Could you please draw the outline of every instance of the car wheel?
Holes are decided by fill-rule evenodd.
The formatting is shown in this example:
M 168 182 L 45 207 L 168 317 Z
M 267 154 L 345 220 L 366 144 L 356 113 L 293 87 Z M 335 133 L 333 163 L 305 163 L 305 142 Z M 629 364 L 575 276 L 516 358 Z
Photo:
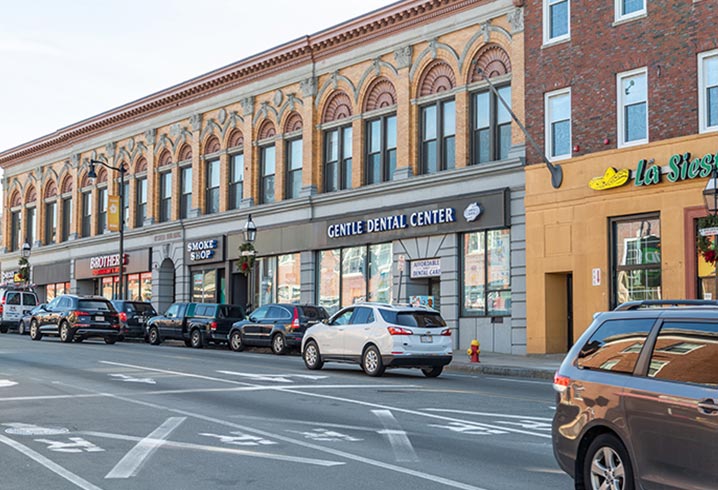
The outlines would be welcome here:
M 33 341 L 37 341 L 42 339 L 42 334 L 36 320 L 35 322 L 34 319 L 31 323 L 30 328 L 30 336 Z
M 63 322 L 60 326 L 60 330 L 59 332 L 60 336 L 60 340 L 64 343 L 67 343 L 72 342 L 73 338 L 69 325 L 67 322 Z
M 375 377 L 381 376 L 384 373 L 385 369 L 379 350 L 376 346 L 370 346 L 366 348 L 362 357 L 362 366 L 365 373 L 370 376 Z
M 116 337 L 105 337 L 104 340 L 106 344 L 111 345 L 116 343 L 117 339 Z
M 161 341 L 158 330 L 156 327 L 152 327 L 149 332 L 149 336 L 148 339 L 150 344 L 153 345 L 158 345 L 162 342 Z
M 441 374 L 443 370 L 443 366 L 435 366 L 437 367 L 427 368 L 421 368 L 422 372 L 426 377 L 431 378 L 437 377 Z
M 607 433 L 599 436 L 591 442 L 582 463 L 583 485 L 588 490 L 597 490 L 607 488 L 618 490 L 634 490 L 632 466 L 626 448 L 616 436 Z
M 191 347 L 196 348 L 203 348 L 204 344 L 201 331 L 198 329 L 194 329 L 191 333 Z
M 25 333 L 25 326 L 24 322 L 20 322 L 18 329 L 18 334 L 20 335 L 24 335 Z
M 277 355 L 281 355 L 285 353 L 286 349 L 286 341 L 284 337 L 281 333 L 276 333 L 272 339 L 271 347 L 273 353 Z
M 304 348 L 303 357 L 305 365 L 309 370 L 318 370 L 322 368 L 324 363 L 321 359 L 320 353 L 316 342 L 312 340 L 307 343 Z
M 231 350 L 235 352 L 239 352 L 245 349 L 244 343 L 242 342 L 241 333 L 239 330 L 235 330 L 231 333 L 230 338 L 228 343 Z

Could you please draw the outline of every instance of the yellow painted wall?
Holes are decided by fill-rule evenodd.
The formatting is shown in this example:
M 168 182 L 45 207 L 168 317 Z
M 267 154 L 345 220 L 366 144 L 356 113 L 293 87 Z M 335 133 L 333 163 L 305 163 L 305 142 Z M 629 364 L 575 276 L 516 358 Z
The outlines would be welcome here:
M 526 171 L 527 295 L 527 353 L 565 352 L 565 339 L 553 338 L 561 333 L 556 324 L 557 311 L 566 311 L 564 291 L 556 291 L 557 278 L 546 274 L 573 273 L 574 341 L 591 322 L 594 313 L 608 309 L 610 299 L 609 218 L 642 213 L 659 212 L 661 229 L 662 293 L 664 298 L 686 298 L 685 264 L 686 240 L 684 229 L 684 209 L 703 205 L 702 191 L 708 179 L 702 178 L 671 183 L 663 175 L 661 184 L 637 188 L 632 179 L 623 187 L 601 191 L 592 190 L 588 186 L 590 179 L 602 175 L 608 167 L 635 169 L 640 159 L 654 159 L 656 164 L 667 166 L 671 155 L 690 152 L 693 158 L 718 153 L 718 134 L 678 138 L 625 149 L 612 150 L 558 162 L 563 169 L 564 180 L 560 189 L 552 189 L 549 173 L 544 164 L 528 166 Z M 592 286 L 592 271 L 595 267 L 601 269 L 601 285 Z

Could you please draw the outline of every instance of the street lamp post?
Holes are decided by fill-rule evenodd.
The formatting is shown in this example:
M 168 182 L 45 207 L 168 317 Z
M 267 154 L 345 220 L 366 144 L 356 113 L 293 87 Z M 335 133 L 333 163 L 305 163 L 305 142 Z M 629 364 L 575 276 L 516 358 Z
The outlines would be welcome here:
M 703 191 L 704 200 L 708 211 L 712 213 L 715 218 L 718 213 L 718 168 L 714 163 L 711 177 Z M 712 300 L 718 300 L 718 258 L 714 264 L 714 290 Z M 713 234 L 713 245 L 716 252 L 718 255 L 718 235 Z
M 22 247 L 21 252 L 21 256 L 23 260 L 21 262 L 21 267 L 27 269 L 23 273 L 27 285 L 31 285 L 31 268 L 29 260 L 31 253 L 31 245 L 27 242 L 25 242 Z
M 245 242 L 253 245 L 254 241 L 256 240 L 257 228 L 251 217 L 251 213 L 249 215 L 243 231 L 244 233 Z M 253 299 L 253 274 L 254 262 L 249 262 L 253 265 L 249 268 L 248 275 L 248 285 L 247 289 L 249 306 L 251 306 Z M 256 254 L 253 248 L 242 253 Z
M 119 222 L 119 292 L 119 299 L 124 301 L 124 213 L 125 206 L 124 183 L 124 179 L 127 169 L 122 165 L 115 167 L 110 165 L 105 162 L 98 160 L 90 160 L 89 167 L 88 177 L 94 179 L 97 177 L 95 169 L 96 164 L 102 165 L 111 170 L 119 172 L 120 176 L 120 184 L 119 195 L 120 199 Z

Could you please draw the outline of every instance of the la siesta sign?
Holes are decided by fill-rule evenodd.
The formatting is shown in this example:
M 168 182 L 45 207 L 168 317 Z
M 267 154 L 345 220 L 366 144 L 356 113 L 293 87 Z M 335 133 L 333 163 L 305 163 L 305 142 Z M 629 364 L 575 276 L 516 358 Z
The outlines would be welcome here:
M 632 178 L 636 187 L 642 187 L 660 184 L 665 176 L 665 180 L 672 183 L 699 178 L 705 178 L 710 176 L 718 161 L 718 154 L 709 153 L 702 156 L 693 158 L 690 152 L 675 154 L 670 157 L 667 165 L 663 166 L 655 163 L 653 159 L 649 160 L 642 159 L 638 163 L 636 170 L 632 172 L 627 169 L 618 170 L 614 167 L 609 167 L 603 176 L 593 178 L 589 183 L 589 187 L 595 190 L 605 190 L 623 186 Z

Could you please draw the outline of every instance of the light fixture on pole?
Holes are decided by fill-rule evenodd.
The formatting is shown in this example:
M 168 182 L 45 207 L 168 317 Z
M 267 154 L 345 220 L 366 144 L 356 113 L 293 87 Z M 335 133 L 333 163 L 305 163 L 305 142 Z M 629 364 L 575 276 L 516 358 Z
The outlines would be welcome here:
M 90 160 L 88 176 L 91 179 L 95 179 L 97 176 L 94 166 L 98 164 L 120 173 L 120 182 L 119 195 L 120 199 L 119 222 L 119 236 L 120 240 L 119 245 L 119 286 L 118 293 L 120 300 L 124 300 L 124 213 L 125 206 L 124 183 L 124 179 L 127 169 L 122 165 L 115 167 L 110 165 L 105 162 L 98 160 Z
M 245 240 L 250 243 L 253 243 L 256 239 L 257 228 L 251 217 L 251 214 L 249 214 L 244 229 Z
M 253 293 L 253 276 L 252 272 L 256 256 L 256 252 L 253 245 L 254 241 L 256 240 L 257 228 L 251 217 L 251 214 L 249 214 L 243 231 L 245 239 L 245 244 L 241 247 L 242 251 L 242 255 L 246 255 L 246 261 L 244 265 L 248 267 L 247 274 L 248 281 L 247 288 L 247 294 L 248 298 L 246 310 L 252 309 Z
M 715 164 L 712 170 L 712 174 L 703 191 L 703 195 L 704 201 L 709 212 L 713 214 L 714 218 L 718 215 L 718 168 Z M 714 264 L 714 287 L 713 298 L 714 300 L 718 299 L 718 259 Z M 718 234 L 715 234 L 716 230 L 711 230 L 713 237 L 713 244 L 716 254 L 718 254 Z
M 30 257 L 31 253 L 31 245 L 27 242 L 25 242 L 22 247 L 21 256 L 27 259 Z
M 22 280 L 25 284 L 30 285 L 31 283 L 31 274 L 30 276 L 31 269 L 30 265 L 29 260 L 31 253 L 31 246 L 28 242 L 24 242 L 21 249 L 21 258 L 18 263 Z

